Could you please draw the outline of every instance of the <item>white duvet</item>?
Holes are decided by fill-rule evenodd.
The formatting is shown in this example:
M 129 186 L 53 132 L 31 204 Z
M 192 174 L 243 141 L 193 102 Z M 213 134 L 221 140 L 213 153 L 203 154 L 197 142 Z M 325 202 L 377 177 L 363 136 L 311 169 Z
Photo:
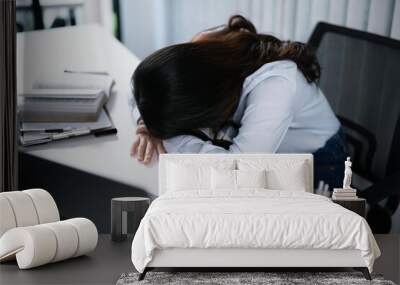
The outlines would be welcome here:
M 175 248 L 256 248 L 347 249 L 359 249 L 367 267 L 372 272 L 374 260 L 380 255 L 380 251 L 365 219 L 321 196 L 304 192 L 248 189 L 239 191 L 212 193 L 192 191 L 184 191 L 167 193 L 154 200 L 142 221 L 134 238 L 132 246 L 132 261 L 137 270 L 141 273 L 152 258 L 155 249 Z

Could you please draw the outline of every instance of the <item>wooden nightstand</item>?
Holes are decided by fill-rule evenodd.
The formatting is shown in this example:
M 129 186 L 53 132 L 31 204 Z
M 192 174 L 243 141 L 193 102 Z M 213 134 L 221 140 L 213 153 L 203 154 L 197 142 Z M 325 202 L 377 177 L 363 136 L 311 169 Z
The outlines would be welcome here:
M 345 208 L 354 212 L 358 214 L 364 218 L 366 217 L 366 200 L 362 198 L 358 198 L 354 200 L 342 200 L 332 199 L 333 202 L 338 204 Z

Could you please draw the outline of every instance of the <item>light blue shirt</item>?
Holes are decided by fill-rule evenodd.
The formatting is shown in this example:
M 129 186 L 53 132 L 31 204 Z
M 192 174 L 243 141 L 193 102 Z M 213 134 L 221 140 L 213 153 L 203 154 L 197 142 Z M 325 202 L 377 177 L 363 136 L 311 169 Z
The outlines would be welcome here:
M 285 60 L 269 63 L 264 65 L 245 79 L 241 97 L 237 108 L 232 119 L 241 126 L 238 131 L 229 126 L 222 131 L 222 138 L 232 141 L 232 144 L 228 150 L 190 135 L 182 135 L 162 141 L 168 153 L 312 153 L 324 146 L 327 140 L 339 130 L 340 124 L 333 112 L 321 90 L 313 83 L 309 84 L 294 62 Z M 139 116 L 138 109 L 134 107 L 133 114 L 136 123 Z

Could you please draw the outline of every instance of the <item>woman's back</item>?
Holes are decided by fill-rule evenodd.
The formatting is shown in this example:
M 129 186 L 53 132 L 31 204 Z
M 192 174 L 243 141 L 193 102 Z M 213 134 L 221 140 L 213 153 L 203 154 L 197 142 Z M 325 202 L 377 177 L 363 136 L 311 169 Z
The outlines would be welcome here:
M 308 83 L 301 72 L 297 69 L 296 78 L 296 96 L 300 97 L 299 100 L 299 107 L 295 115 L 286 137 L 280 146 L 277 152 L 283 153 L 288 152 L 311 153 L 324 146 L 326 141 L 336 133 L 337 133 L 340 127 L 340 123 L 333 112 L 328 102 L 321 89 L 314 83 Z
M 324 146 L 325 142 L 338 131 L 340 125 L 322 92 L 315 83 L 309 83 L 293 61 L 284 60 L 265 64 L 258 70 L 246 78 L 243 88 L 242 97 L 233 118 L 235 122 L 243 126 L 241 130 L 247 132 L 246 137 L 250 134 L 258 134 L 259 140 L 251 140 L 236 139 L 236 143 L 242 144 L 241 149 L 256 152 L 303 153 L 311 153 Z M 229 134 L 235 142 L 234 137 L 236 133 Z

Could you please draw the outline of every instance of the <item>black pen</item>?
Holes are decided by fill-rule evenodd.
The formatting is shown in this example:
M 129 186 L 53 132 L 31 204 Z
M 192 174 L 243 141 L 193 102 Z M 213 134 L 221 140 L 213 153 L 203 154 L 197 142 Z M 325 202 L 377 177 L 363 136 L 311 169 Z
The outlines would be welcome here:
M 35 132 L 50 133 L 60 133 L 68 131 L 71 131 L 71 128 L 61 129 L 63 128 L 56 128 L 52 129 L 20 129 L 20 132 L 23 133 Z

